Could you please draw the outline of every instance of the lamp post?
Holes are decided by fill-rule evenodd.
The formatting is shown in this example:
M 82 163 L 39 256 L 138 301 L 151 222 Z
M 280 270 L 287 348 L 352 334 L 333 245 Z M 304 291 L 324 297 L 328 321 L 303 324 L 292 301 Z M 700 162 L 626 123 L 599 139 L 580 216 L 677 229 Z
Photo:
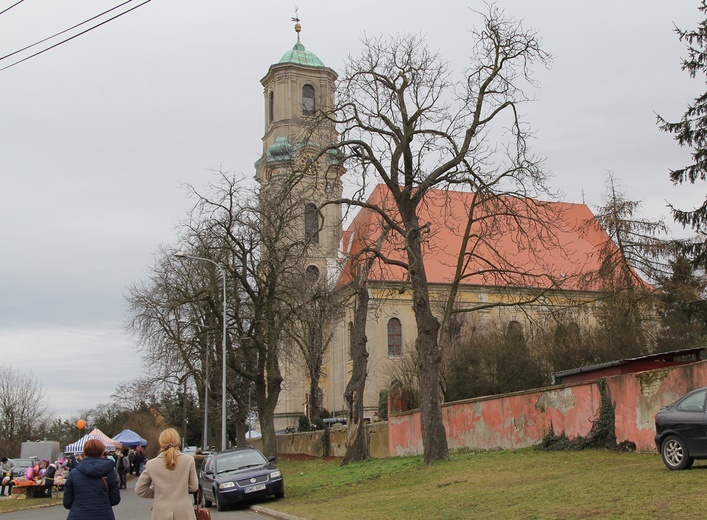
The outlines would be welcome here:
M 178 258 L 186 258 L 208 262 L 214 265 L 220 270 L 223 282 L 223 310 L 222 353 L 222 413 L 221 436 L 221 450 L 227 450 L 226 441 L 227 436 L 226 433 L 226 356 L 227 350 L 226 346 L 227 322 L 227 310 L 226 306 L 227 302 L 226 293 L 226 273 L 224 267 L 211 259 L 190 255 L 182 252 L 178 252 L 173 255 Z

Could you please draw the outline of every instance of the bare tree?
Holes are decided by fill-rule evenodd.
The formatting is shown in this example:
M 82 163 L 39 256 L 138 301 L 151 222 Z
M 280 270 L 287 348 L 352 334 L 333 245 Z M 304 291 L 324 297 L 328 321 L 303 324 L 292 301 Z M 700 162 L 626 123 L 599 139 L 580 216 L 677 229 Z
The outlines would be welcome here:
M 341 310 L 341 298 L 337 297 L 324 279 L 315 279 L 305 271 L 301 283 L 301 291 L 296 300 L 289 302 L 292 307 L 292 311 L 290 323 L 285 330 L 285 340 L 293 343 L 297 346 L 299 357 L 308 377 L 310 385 L 309 392 L 309 419 L 313 424 L 320 419 L 321 409 L 319 395 L 321 391 L 319 382 L 323 374 L 324 359 L 332 341 L 332 330 L 329 324 L 333 315 Z
M 53 419 L 53 415 L 48 404 L 46 392 L 32 374 L 24 374 L 14 370 L 10 365 L 0 365 L 0 452 L 8 454 L 19 453 L 22 442 L 31 439 L 37 439 L 50 425 Z
M 229 358 L 229 366 L 239 378 L 253 382 L 265 453 L 276 455 L 274 416 L 284 379 L 280 364 L 282 360 L 293 355 L 287 348 L 286 338 L 298 337 L 303 339 L 303 345 L 314 346 L 316 355 L 309 359 L 314 375 L 320 370 L 322 350 L 328 342 L 321 334 L 324 329 L 312 327 L 313 315 L 323 311 L 312 302 L 324 294 L 316 291 L 305 298 L 303 287 L 312 285 L 305 270 L 308 247 L 307 237 L 293 233 L 292 222 L 302 221 L 304 210 L 297 184 L 303 173 L 291 169 L 278 172 L 276 187 L 259 193 L 246 187 L 241 180 L 220 172 L 217 181 L 206 194 L 194 193 L 198 200 L 189 224 L 189 232 L 183 239 L 189 251 L 201 251 L 200 255 L 218 259 L 225 265 L 232 284 L 229 307 L 230 319 L 229 334 L 235 347 Z
M 443 59 L 430 51 L 420 37 L 413 36 L 366 39 L 360 56 L 349 60 L 339 86 L 339 104 L 332 117 L 339 125 L 341 140 L 330 148 L 337 148 L 350 169 L 361 173 L 361 192 L 377 177 L 385 186 L 389 197 L 377 205 L 357 196 L 336 201 L 373 211 L 390 231 L 401 256 L 380 258 L 405 270 L 412 292 L 417 328 L 416 344 L 420 384 L 425 390 L 420 405 L 425 462 L 429 463 L 449 456 L 441 409 L 440 370 L 440 334 L 453 313 L 458 285 L 464 281 L 471 261 L 485 261 L 484 269 L 517 281 L 522 270 L 508 258 L 478 258 L 475 245 L 489 238 L 471 231 L 472 223 L 481 221 L 474 210 L 483 207 L 488 231 L 494 230 L 492 215 L 541 224 L 545 219 L 525 198 L 537 189 L 544 190 L 544 177 L 537 160 L 527 153 L 526 141 L 528 133 L 520 118 L 518 104 L 526 100 L 521 87 L 531 81 L 529 67 L 535 62 L 546 63 L 549 59 L 535 35 L 491 6 L 483 17 L 483 29 L 474 32 L 476 44 L 471 66 L 460 80 L 454 81 Z M 420 216 L 426 204 L 432 204 L 430 197 L 435 190 L 456 187 L 474 192 L 476 201 L 462 218 L 468 222 L 459 252 L 457 271 L 441 323 L 432 311 L 425 260 L 425 244 L 436 223 L 420 221 Z

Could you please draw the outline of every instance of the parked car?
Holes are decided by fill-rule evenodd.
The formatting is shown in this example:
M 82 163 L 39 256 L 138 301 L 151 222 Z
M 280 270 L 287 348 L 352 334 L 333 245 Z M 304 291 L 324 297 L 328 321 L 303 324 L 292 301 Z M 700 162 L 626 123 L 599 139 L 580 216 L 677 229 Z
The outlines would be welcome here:
M 660 409 L 656 415 L 655 420 L 656 431 L 655 442 L 665 464 L 670 470 L 682 470 L 690 468 L 696 459 L 707 459 L 707 386 L 689 392 L 671 404 Z
M 271 495 L 278 499 L 284 497 L 284 483 L 282 473 L 273 463 L 276 459 L 272 457 L 266 458 L 258 449 L 251 447 L 243 447 L 210 454 L 203 462 L 199 474 L 199 483 L 205 507 L 209 507 L 215 502 L 218 511 L 223 511 L 226 506 Z
M 27 469 L 34 464 L 35 459 L 29 458 L 17 458 L 13 459 L 15 465 L 12 471 L 12 478 L 24 476 Z

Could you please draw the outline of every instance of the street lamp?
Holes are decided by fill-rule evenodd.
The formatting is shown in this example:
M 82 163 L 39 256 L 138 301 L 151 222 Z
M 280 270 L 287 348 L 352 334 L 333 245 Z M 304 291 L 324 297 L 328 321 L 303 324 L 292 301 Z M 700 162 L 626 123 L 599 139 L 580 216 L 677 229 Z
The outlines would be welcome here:
M 220 270 L 223 282 L 223 321 L 222 344 L 222 413 L 221 436 L 221 449 L 226 450 L 226 396 L 226 356 L 227 350 L 226 345 L 227 321 L 226 274 L 225 269 L 218 263 L 208 258 L 200 257 L 187 254 L 183 252 L 178 252 L 173 255 L 178 258 L 186 258 L 208 262 L 214 265 Z

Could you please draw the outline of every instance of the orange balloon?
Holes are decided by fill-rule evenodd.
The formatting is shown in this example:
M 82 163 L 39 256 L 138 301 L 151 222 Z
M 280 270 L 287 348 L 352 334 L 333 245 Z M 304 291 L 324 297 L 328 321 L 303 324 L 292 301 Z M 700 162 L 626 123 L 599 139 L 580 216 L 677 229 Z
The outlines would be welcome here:
M 77 428 L 82 429 L 84 428 L 86 424 L 84 420 L 83 419 L 79 419 L 76 424 Z

